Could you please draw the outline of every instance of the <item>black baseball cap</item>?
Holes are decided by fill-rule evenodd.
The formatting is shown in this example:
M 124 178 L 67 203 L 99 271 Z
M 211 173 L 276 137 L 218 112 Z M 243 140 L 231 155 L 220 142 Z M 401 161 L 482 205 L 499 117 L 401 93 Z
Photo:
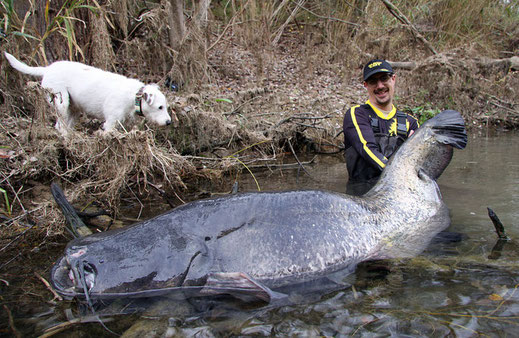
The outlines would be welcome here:
M 380 59 L 376 59 L 368 62 L 364 67 L 363 72 L 363 77 L 365 82 L 368 78 L 377 73 L 381 73 L 381 72 L 393 74 L 394 72 L 391 66 L 386 60 Z

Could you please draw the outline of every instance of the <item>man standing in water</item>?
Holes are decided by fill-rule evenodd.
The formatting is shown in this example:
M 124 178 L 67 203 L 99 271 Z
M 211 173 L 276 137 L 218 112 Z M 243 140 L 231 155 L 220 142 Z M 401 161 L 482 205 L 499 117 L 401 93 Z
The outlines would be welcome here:
M 345 156 L 349 179 L 346 193 L 353 195 L 361 195 L 368 191 L 377 181 L 389 158 L 401 145 L 419 126 L 418 122 L 415 118 L 397 110 L 393 104 L 396 77 L 390 64 L 384 60 L 377 59 L 369 62 L 365 65 L 363 72 L 364 85 L 368 93 L 368 100 L 365 104 L 354 106 L 345 112 L 343 127 L 345 142 Z

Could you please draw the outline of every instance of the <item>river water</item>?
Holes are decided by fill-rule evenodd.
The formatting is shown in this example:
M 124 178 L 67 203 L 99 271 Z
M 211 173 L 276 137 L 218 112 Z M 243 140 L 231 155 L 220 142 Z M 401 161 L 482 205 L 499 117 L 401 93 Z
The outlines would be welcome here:
M 295 300 L 298 305 L 259 308 L 251 308 L 225 301 L 211 301 L 189 302 L 171 299 L 157 303 L 142 313 L 105 318 L 107 328 L 128 337 L 194 336 L 265 335 L 288 336 L 414 336 L 432 337 L 449 336 L 470 337 L 479 335 L 492 336 L 515 336 L 519 331 L 519 220 L 519 150 L 519 133 L 504 133 L 497 136 L 470 136 L 466 150 L 456 150 L 452 162 L 439 180 L 439 185 L 451 213 L 450 235 L 430 245 L 424 253 L 413 259 L 384 261 L 359 267 L 355 274 L 346 279 L 348 283 L 343 288 L 327 294 Z M 340 157 L 321 156 L 305 167 L 311 177 L 302 171 L 291 169 L 276 169 L 256 173 L 255 177 L 262 190 L 281 190 L 315 188 L 344 192 L 347 176 L 344 163 Z M 62 334 L 112 336 L 110 332 L 94 321 L 90 324 L 70 325 Z M 491 207 L 499 217 L 512 241 L 498 243 L 496 234 L 487 212 L 487 207 Z M 256 182 L 244 170 L 239 181 L 241 191 L 257 190 Z M 60 316 L 55 313 L 52 317 L 41 321 L 38 330 L 58 324 Z M 60 311 L 77 314 L 77 303 L 65 303 Z M 118 312 L 117 305 L 112 305 L 112 313 Z

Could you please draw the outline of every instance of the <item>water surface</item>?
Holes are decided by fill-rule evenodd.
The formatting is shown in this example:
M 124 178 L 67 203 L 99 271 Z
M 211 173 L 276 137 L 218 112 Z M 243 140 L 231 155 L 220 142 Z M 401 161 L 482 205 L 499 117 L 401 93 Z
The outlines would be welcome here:
M 150 336 L 192 335 L 209 336 L 247 335 L 342 336 L 416 336 L 431 337 L 449 336 L 470 337 L 478 335 L 493 336 L 515 336 L 519 331 L 519 272 L 518 268 L 519 248 L 518 206 L 519 194 L 519 134 L 507 133 L 493 137 L 471 136 L 466 150 L 456 150 L 453 160 L 438 182 L 451 213 L 452 223 L 448 231 L 457 234 L 433 244 L 421 255 L 413 259 L 384 261 L 360 267 L 347 281 L 350 285 L 328 294 L 296 300 L 297 305 L 252 309 L 226 301 L 214 301 L 189 302 L 169 299 L 154 306 L 143 314 L 117 316 L 105 325 L 118 333 L 138 337 L 146 333 Z M 262 190 L 279 190 L 315 188 L 344 192 L 346 183 L 346 169 L 341 157 L 321 156 L 305 167 L 312 177 L 301 171 L 290 169 L 276 169 L 256 172 L 255 176 Z M 501 219 L 512 241 L 498 244 L 496 234 L 487 213 L 487 207 L 491 207 Z M 100 324 L 83 324 L 73 329 L 88 334 L 111 335 Z M 239 179 L 241 191 L 257 190 L 256 183 L 244 170 Z M 77 306 L 70 303 L 70 308 L 77 312 Z M 288 158 L 285 162 L 296 162 Z

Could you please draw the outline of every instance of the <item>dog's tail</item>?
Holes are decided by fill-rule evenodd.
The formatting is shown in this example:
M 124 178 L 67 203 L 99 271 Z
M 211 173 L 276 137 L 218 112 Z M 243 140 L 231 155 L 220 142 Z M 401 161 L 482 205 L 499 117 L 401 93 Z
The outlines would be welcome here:
M 6 52 L 5 51 L 5 55 L 12 67 L 21 72 L 27 74 L 40 77 L 44 75 L 44 71 L 45 67 L 32 67 L 18 60 L 12 55 Z

